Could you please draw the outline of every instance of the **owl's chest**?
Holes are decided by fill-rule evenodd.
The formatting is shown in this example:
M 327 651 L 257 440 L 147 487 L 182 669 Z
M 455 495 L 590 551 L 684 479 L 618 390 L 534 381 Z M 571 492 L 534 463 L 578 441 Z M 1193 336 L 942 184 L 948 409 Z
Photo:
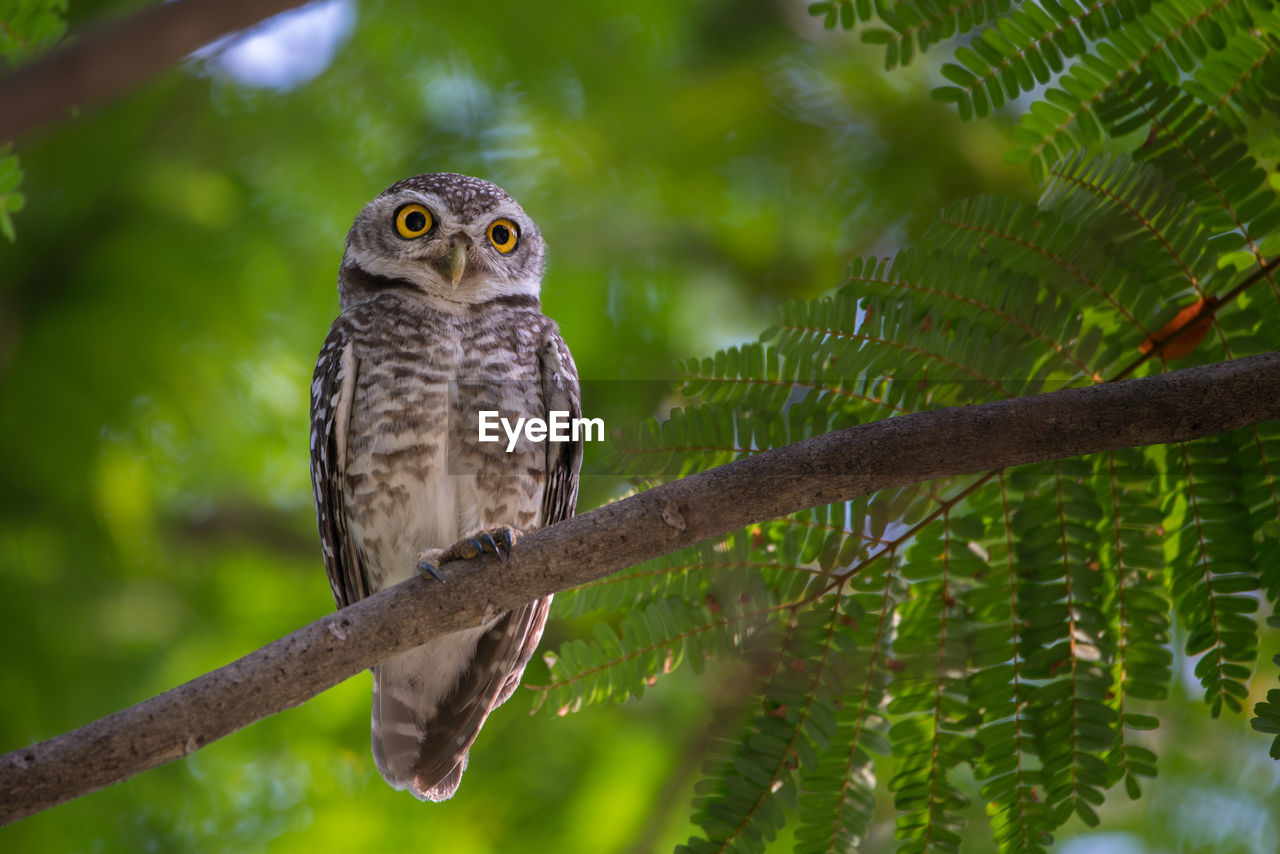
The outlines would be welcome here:
M 414 555 L 427 548 L 442 548 L 475 528 L 517 523 L 517 518 L 492 518 L 492 510 L 529 515 L 537 489 L 519 489 L 514 501 L 496 501 L 495 487 L 515 488 L 508 475 L 540 467 L 526 448 L 507 454 L 503 445 L 478 442 L 478 412 L 488 410 L 531 414 L 540 408 L 536 347 L 522 340 L 520 331 L 453 322 L 446 318 L 396 324 L 354 342 L 358 372 L 352 401 L 347 450 L 346 502 L 350 520 L 373 571 L 388 583 L 413 572 Z
M 414 474 L 416 466 L 429 465 L 442 456 L 455 467 L 451 474 L 476 473 L 455 469 L 468 464 L 468 457 L 480 452 L 475 442 L 479 410 L 500 410 L 526 414 L 539 403 L 540 389 L 536 347 L 527 332 L 518 326 L 427 315 L 378 328 L 354 342 L 358 374 L 351 410 L 351 436 L 348 462 L 367 465 L 380 471 Z M 438 475 L 438 466 L 420 476 Z

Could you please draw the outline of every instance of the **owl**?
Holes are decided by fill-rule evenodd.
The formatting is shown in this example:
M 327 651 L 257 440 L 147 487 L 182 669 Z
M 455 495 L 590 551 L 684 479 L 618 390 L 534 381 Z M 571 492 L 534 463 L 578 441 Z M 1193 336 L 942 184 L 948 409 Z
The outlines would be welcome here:
M 338 608 L 425 571 L 437 577 L 441 564 L 494 551 L 504 560 L 520 532 L 552 524 L 574 515 L 582 450 L 580 442 L 479 441 L 479 412 L 496 412 L 506 418 L 546 418 L 553 410 L 581 416 L 577 370 L 555 323 L 542 314 L 539 300 L 545 248 L 538 228 L 514 199 L 492 183 L 458 174 L 430 173 L 396 182 L 363 208 L 348 233 L 338 278 L 340 310 L 320 353 L 311 388 L 311 475 L 325 567 Z M 544 629 L 550 596 L 466 630 L 449 633 L 373 667 L 372 750 L 377 769 L 391 786 L 424 800 L 441 801 L 455 794 L 473 743 L 489 714 L 513 693 Z

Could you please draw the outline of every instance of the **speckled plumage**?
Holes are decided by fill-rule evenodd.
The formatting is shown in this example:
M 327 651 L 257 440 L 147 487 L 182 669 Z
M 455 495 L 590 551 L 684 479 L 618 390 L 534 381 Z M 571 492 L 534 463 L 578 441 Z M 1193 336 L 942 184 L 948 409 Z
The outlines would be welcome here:
M 537 228 L 516 202 L 493 184 L 460 175 L 426 174 L 395 183 L 364 208 L 350 231 L 339 277 L 341 310 L 320 353 L 312 386 L 312 477 L 325 564 L 339 608 L 416 574 L 419 553 L 444 548 L 475 531 L 506 526 L 528 531 L 573 515 L 581 450 L 577 443 L 520 443 L 508 454 L 505 443 L 477 442 L 478 410 L 497 410 L 505 417 L 544 417 L 554 409 L 580 414 L 576 369 L 553 321 L 541 314 L 538 300 L 544 249 Z M 513 692 L 540 636 L 550 601 L 548 597 L 469 630 L 448 635 L 375 666 L 372 737 L 375 762 L 387 782 L 422 799 L 443 800 L 455 792 L 471 745 L 488 714 Z M 407 204 L 424 205 L 435 222 L 427 234 L 408 240 L 396 233 L 395 214 Z M 515 250 L 503 255 L 485 235 L 498 217 L 515 224 L 519 236 Z M 451 254 L 465 253 L 465 271 L 454 287 L 450 277 Z

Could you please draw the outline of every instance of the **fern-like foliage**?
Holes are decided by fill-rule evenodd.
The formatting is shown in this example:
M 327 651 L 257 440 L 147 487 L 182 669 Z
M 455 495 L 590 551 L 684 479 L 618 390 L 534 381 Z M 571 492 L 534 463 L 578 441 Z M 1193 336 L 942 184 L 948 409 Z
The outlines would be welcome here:
M 990 845 L 1001 852 L 1044 851 L 1065 821 L 1099 822 L 1098 808 L 1119 786 L 1137 799 L 1159 764 L 1148 740 L 1172 681 L 1174 621 L 1212 714 L 1241 712 L 1259 657 L 1259 605 L 1280 598 L 1280 424 L 1267 423 L 1189 444 L 1113 452 L 911 486 L 797 513 L 646 564 L 557 599 L 561 613 L 603 615 L 594 639 L 569 642 L 552 658 L 550 683 L 535 687 L 544 706 L 558 712 L 635 696 L 682 662 L 728 656 L 745 661 L 753 686 L 716 716 L 704 780 L 697 787 L 691 852 L 762 851 L 789 822 L 799 851 L 855 851 L 870 832 L 878 787 L 891 795 L 898 851 L 958 851 L 975 800 L 986 809 Z M 1280 103 L 1280 17 L 1265 0 L 896 0 L 830 0 L 810 9 L 884 47 L 889 67 L 945 42 L 958 42 L 938 96 L 967 116 L 984 116 L 1016 97 L 1040 93 L 1021 118 L 1011 157 L 1027 162 L 1042 191 L 1037 202 L 986 196 L 949 205 L 916 244 L 889 258 L 854 259 L 844 284 L 824 299 L 783 303 L 759 340 L 680 365 L 683 406 L 637 430 L 619 464 L 637 478 L 684 475 L 840 427 L 907 413 L 1105 382 L 1275 349 L 1280 323 L 1280 197 L 1256 142 Z M 1256 730 L 1280 734 L 1280 688 L 1254 708 Z
M 65 29 L 66 0 L 5 0 L 0 6 L 0 72 L 26 61 L 48 49 L 61 37 Z M 22 174 L 17 157 L 9 152 L 6 140 L 0 139 L 0 233 L 12 242 L 16 237 L 12 217 L 24 208 L 25 198 L 19 190 Z

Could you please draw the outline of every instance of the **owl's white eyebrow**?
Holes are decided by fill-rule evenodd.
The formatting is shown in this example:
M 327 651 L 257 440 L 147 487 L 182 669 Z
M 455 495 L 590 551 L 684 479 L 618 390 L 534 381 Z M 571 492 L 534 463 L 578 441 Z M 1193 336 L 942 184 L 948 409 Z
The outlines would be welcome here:
M 405 194 L 404 198 L 424 204 L 434 211 L 444 207 L 439 198 L 432 196 L 428 196 L 416 191 L 409 191 Z

